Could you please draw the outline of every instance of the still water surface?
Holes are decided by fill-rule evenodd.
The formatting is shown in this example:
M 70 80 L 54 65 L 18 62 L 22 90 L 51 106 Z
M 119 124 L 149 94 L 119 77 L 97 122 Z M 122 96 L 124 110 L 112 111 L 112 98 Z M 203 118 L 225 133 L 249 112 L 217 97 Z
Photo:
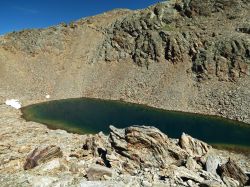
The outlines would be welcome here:
M 22 108 L 23 116 L 26 120 L 39 122 L 45 124 L 50 128 L 55 129 L 63 129 L 68 131 L 82 134 L 89 133 L 96 133 L 102 131 L 106 133 L 110 132 L 108 128 L 111 124 L 117 127 L 122 128 L 133 125 L 146 125 L 155 126 L 172 138 L 178 138 L 184 132 L 194 137 L 212 144 L 233 145 L 250 148 L 250 126 L 239 122 L 222 118 L 188 113 L 168 111 L 154 108 L 143 105 L 134 104 L 117 101 L 111 101 L 96 99 L 81 98 L 77 99 L 70 99 L 47 102 L 32 105 Z

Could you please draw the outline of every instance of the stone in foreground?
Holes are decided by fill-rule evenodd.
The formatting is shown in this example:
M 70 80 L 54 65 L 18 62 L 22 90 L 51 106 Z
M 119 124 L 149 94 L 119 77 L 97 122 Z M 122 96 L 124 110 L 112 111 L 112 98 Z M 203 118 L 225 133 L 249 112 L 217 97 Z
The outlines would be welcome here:
M 116 152 L 123 156 L 128 158 L 134 162 L 137 166 L 146 167 L 153 167 L 164 168 L 170 165 L 175 163 L 180 160 L 186 158 L 187 156 L 186 152 L 179 147 L 173 144 L 167 136 L 155 127 L 143 126 L 133 126 L 123 129 L 118 129 L 113 126 L 110 126 L 111 131 L 110 133 L 109 140 L 112 146 Z
M 113 175 L 113 171 L 112 169 L 99 165 L 95 164 L 91 166 L 87 172 L 87 177 L 90 181 L 94 181 L 103 179 L 106 177 L 104 176 L 109 177 L 111 178 Z
M 219 172 L 223 179 L 226 177 L 232 178 L 233 179 L 239 182 L 241 186 L 243 186 L 247 183 L 249 179 L 248 177 L 242 170 L 233 160 L 229 159 L 228 162 L 220 166 L 222 167 L 219 168 Z
M 26 161 L 24 165 L 24 169 L 26 170 L 31 169 L 37 166 L 42 163 L 46 162 L 53 158 L 60 157 L 62 157 L 62 152 L 60 148 L 60 147 L 54 145 L 50 145 L 45 148 L 36 148 L 27 156 Z

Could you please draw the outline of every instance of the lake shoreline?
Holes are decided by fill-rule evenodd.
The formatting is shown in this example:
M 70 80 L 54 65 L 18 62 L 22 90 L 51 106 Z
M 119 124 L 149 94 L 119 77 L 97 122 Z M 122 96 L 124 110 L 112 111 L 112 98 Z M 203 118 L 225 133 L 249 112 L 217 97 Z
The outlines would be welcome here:
M 10 158 L 0 165 L 0 175 L 4 181 L 10 180 L 16 183 L 20 184 L 25 175 L 30 177 L 30 180 L 35 180 L 34 177 L 39 175 L 43 180 L 48 180 L 48 177 L 53 177 L 57 180 L 62 182 L 65 175 L 73 177 L 77 181 L 87 180 L 87 179 L 78 175 L 78 172 L 74 173 L 71 172 L 67 174 L 66 173 L 62 175 L 65 171 L 49 170 L 42 169 L 46 167 L 46 163 L 34 169 L 27 171 L 23 170 L 23 165 L 28 154 L 37 147 L 46 146 L 55 144 L 60 147 L 63 153 L 63 157 L 59 159 L 65 166 L 71 163 L 79 163 L 83 159 L 88 163 L 94 157 L 82 158 L 77 159 L 69 156 L 77 154 L 82 149 L 83 141 L 91 135 L 81 135 L 69 133 L 63 130 L 50 130 L 45 125 L 38 123 L 25 121 L 21 116 L 20 110 L 13 109 L 4 105 L 0 105 L 0 115 L 1 119 L 0 124 L 1 135 L 4 141 L 1 144 L 1 149 L 3 154 L 0 155 L 1 158 Z M 228 157 L 232 158 L 246 171 L 250 171 L 250 156 L 242 154 L 230 152 L 223 150 L 218 150 L 214 149 L 217 155 L 223 158 L 224 162 Z M 15 175 L 15 179 L 10 177 Z M 9 149 L 9 145 L 11 145 L 11 149 Z M 98 136 L 98 134 L 91 136 Z M 66 162 L 62 160 L 69 160 Z
M 103 100 L 94 98 L 75 98 L 69 99 L 57 100 L 29 105 L 21 109 L 24 119 L 33 121 L 44 124 L 51 129 L 62 129 L 72 133 L 85 134 L 94 134 L 102 131 L 107 134 L 107 125 L 112 124 L 118 125 L 118 127 L 124 127 L 135 124 L 138 125 L 145 125 L 154 126 L 160 129 L 171 137 L 176 138 L 183 132 L 187 133 L 197 138 L 212 144 L 216 142 L 222 144 L 227 144 L 226 148 L 235 141 L 235 151 L 238 150 L 236 145 L 243 146 L 250 146 L 242 143 L 239 139 L 249 142 L 247 130 L 249 130 L 249 125 L 240 122 L 227 119 L 221 117 L 183 112 L 175 111 L 169 111 L 162 109 L 122 101 L 112 100 Z M 93 124 L 89 124 L 93 128 L 86 128 L 92 119 Z M 217 128 L 217 133 L 212 133 L 211 128 L 213 129 Z M 67 118 L 64 119 L 64 114 L 67 114 Z M 226 134 L 228 138 L 220 134 Z M 111 116 L 114 112 L 116 117 Z M 94 119 L 90 118 L 95 115 Z M 90 113 L 88 110 L 94 111 Z M 47 119 L 46 115 L 50 115 Z M 233 132 L 237 130 L 237 134 Z M 99 112 L 94 112 L 98 109 Z M 223 140 L 221 143 L 219 139 Z M 124 124 L 121 126 L 118 124 Z M 199 131 L 198 135 L 196 131 Z M 229 141 L 227 143 L 223 141 Z M 80 124 L 85 124 L 84 126 Z
M 20 109 L 21 111 L 27 107 L 29 107 L 35 105 L 49 102 L 66 100 L 73 99 L 71 100 L 78 99 L 86 99 L 101 100 L 105 101 L 118 102 L 126 104 L 139 105 L 146 107 L 153 108 L 151 109 L 166 111 L 176 113 L 182 113 L 188 115 L 194 115 L 194 114 L 199 116 L 216 118 L 219 119 L 223 120 L 227 120 L 236 122 L 245 127 L 250 127 L 250 123 L 245 122 L 240 120 L 237 120 L 232 118 L 228 118 L 221 116 L 217 114 L 212 114 L 208 112 L 206 113 L 196 111 L 196 112 L 189 111 L 183 110 L 176 110 L 166 109 L 163 107 L 156 107 L 158 106 L 142 103 L 137 103 L 135 102 L 118 99 L 112 99 L 93 97 L 81 97 L 77 98 L 68 98 L 58 99 L 46 100 L 42 100 L 39 102 L 31 102 L 31 104 L 27 104 Z

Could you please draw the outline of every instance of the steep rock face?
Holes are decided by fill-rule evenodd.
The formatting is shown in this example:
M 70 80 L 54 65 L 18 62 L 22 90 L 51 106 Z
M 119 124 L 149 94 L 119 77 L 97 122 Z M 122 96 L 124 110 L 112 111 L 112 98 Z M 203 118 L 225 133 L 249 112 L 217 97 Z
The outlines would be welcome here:
M 170 1 L 161 3 L 142 11 L 138 11 L 133 14 L 118 20 L 114 23 L 112 28 L 108 31 L 109 35 L 100 51 L 100 55 L 107 61 L 123 61 L 131 59 L 140 66 L 145 66 L 149 68 L 150 63 L 157 62 L 165 62 L 169 61 L 173 63 L 191 61 L 193 65 L 192 69 L 197 75 L 197 79 L 209 79 L 216 77 L 220 80 L 230 80 L 234 81 L 238 78 L 249 74 L 250 52 L 250 41 L 247 35 L 242 33 L 247 33 L 247 29 L 241 29 L 237 28 L 238 20 L 243 24 L 247 22 L 249 15 L 249 1 L 222 0 L 214 1 L 208 0 L 200 2 L 194 0 L 188 1 L 184 0 L 182 1 Z M 229 24 L 233 24 L 230 30 L 228 30 Z M 221 29 L 217 29 L 216 25 L 220 25 Z
M 213 13 L 226 11 L 237 10 L 239 11 L 240 10 L 242 6 L 247 6 L 247 0 L 241 0 L 237 1 L 233 0 L 205 0 L 201 2 L 202 1 L 196 0 L 181 0 L 183 1 L 178 0 L 176 4 L 176 8 L 182 12 L 182 14 L 183 14 L 189 17 L 193 17 L 197 15 L 207 16 L 211 16 Z
M 15 98 L 19 99 L 24 105 L 47 100 L 45 96 L 50 95 L 52 99 L 61 99 L 81 97 L 89 97 L 118 100 L 145 104 L 164 109 L 217 115 L 250 123 L 249 89 L 250 85 L 249 70 L 249 1 L 223 0 L 217 1 L 213 0 L 200 2 L 192 0 L 188 1 L 177 1 L 173 0 L 159 3 L 143 10 L 132 11 L 128 10 L 116 10 L 91 17 L 85 18 L 69 24 L 62 24 L 44 29 L 34 29 L 11 33 L 0 37 L 0 97 L 4 100 Z M 215 6 L 219 10 L 214 10 Z M 208 9 L 208 13 L 204 14 Z M 203 80 L 213 79 L 208 81 Z

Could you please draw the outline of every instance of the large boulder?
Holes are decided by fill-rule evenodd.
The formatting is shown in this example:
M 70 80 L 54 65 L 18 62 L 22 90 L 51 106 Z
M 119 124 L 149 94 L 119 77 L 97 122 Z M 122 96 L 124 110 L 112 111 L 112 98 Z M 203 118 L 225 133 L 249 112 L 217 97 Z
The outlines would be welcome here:
M 207 158 L 205 166 L 206 168 L 205 167 L 206 171 L 207 171 L 216 175 L 217 173 L 217 171 L 220 161 L 218 157 L 219 156 L 213 155 L 209 155 Z
M 110 126 L 111 132 L 109 138 L 111 144 L 115 151 L 123 156 L 128 158 L 132 160 L 142 167 L 145 166 L 145 167 L 150 166 L 163 168 L 169 166 L 169 165 L 177 162 L 177 161 L 186 157 L 186 153 L 179 147 L 171 142 L 169 138 L 163 133 L 155 127 L 143 126 L 132 126 L 125 129 L 118 129 L 113 126 Z

